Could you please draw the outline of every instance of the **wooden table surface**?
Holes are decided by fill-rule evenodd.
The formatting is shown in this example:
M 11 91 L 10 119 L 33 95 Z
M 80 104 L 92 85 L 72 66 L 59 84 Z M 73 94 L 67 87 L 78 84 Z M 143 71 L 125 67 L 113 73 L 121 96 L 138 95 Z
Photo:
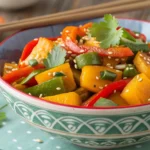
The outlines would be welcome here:
M 26 18 L 38 16 L 54 13 L 67 10 L 73 9 L 81 7 L 84 7 L 101 3 L 111 1 L 113 0 L 40 0 L 37 4 L 31 7 L 19 10 L 12 11 L 4 10 L 0 9 L 0 15 L 4 17 L 7 23 L 8 22 L 18 20 Z M 123 17 L 128 18 L 132 18 L 144 20 L 149 20 L 150 22 L 150 9 L 144 9 L 146 10 L 141 10 L 128 12 L 115 14 L 115 16 Z

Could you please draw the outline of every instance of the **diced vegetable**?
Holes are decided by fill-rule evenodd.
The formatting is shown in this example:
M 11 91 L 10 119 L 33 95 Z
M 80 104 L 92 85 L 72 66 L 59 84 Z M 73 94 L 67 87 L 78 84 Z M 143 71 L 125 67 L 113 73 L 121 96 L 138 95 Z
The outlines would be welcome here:
M 116 91 L 116 92 L 112 94 L 107 98 L 111 100 L 119 106 L 129 106 L 129 104 L 120 96 L 120 92 Z
M 121 96 L 128 104 L 132 105 L 145 104 L 149 102 L 150 94 L 150 79 L 143 73 L 140 74 L 135 76 L 127 85 L 124 89 L 121 94 Z
M 50 96 L 63 93 L 67 91 L 66 90 L 64 86 L 64 83 L 62 77 L 54 77 L 56 78 L 52 78 L 52 79 L 42 83 L 38 85 L 33 86 L 29 88 L 27 88 L 23 90 L 24 92 L 32 95 L 35 96 L 41 97 Z
M 31 59 L 30 61 L 29 59 L 29 65 L 32 66 L 36 66 L 38 63 L 39 62 L 35 59 Z
M 135 57 L 133 61 L 135 66 L 136 66 L 137 70 L 141 73 L 144 73 L 149 79 L 150 77 L 150 55 L 149 57 L 146 53 L 138 52 Z
M 65 74 L 66 75 L 62 77 L 64 82 L 64 86 L 65 86 L 67 92 L 73 91 L 76 87 L 76 84 L 74 80 L 72 71 L 70 67 L 69 63 L 64 63 L 66 64 L 63 64 L 54 68 L 50 69 L 39 74 L 35 76 L 35 78 L 38 83 L 39 84 L 40 84 L 53 78 L 54 78 L 56 72 L 61 72 Z
M 109 67 L 99 66 L 86 66 L 82 68 L 82 71 L 80 79 L 80 86 L 83 87 L 92 92 L 98 92 L 104 88 L 106 86 L 108 86 L 106 85 L 112 82 L 108 80 L 102 80 L 100 77 L 100 72 L 104 71 L 105 70 L 112 71 L 110 72 L 116 73 L 117 77 L 116 77 L 115 81 L 120 80 L 122 77 L 122 72 L 120 71 L 116 71 L 115 69 L 107 68 Z
M 130 64 L 128 64 L 124 70 L 123 73 L 124 78 L 125 77 L 129 77 L 129 78 L 133 77 L 138 74 L 138 72 L 135 67 L 134 65 Z
M 113 102 L 114 101 L 104 98 L 100 98 L 99 101 L 98 99 L 94 105 L 94 107 L 112 107 L 117 106 L 117 104 Z
M 76 93 L 74 92 L 70 92 L 68 93 L 60 94 L 53 96 L 42 97 L 42 99 L 43 99 L 50 102 L 54 102 L 60 104 L 70 105 L 77 106 L 81 106 L 81 102 L 82 103 L 80 96 Z
M 43 37 L 39 38 L 39 40 L 37 44 L 32 50 L 30 54 L 23 62 L 23 63 L 28 64 L 29 62 L 29 60 L 36 59 L 38 62 L 39 63 L 41 64 L 42 63 L 44 58 L 47 58 L 47 54 L 52 50 L 53 46 L 53 42 L 46 38 L 41 38 Z
M 84 88 L 80 87 L 81 88 L 78 88 L 75 92 L 80 95 L 80 96 L 83 102 L 84 101 L 86 100 L 90 97 L 91 93 L 92 92 L 90 92 Z
M 90 52 L 85 54 L 81 54 L 77 56 L 76 56 L 75 60 L 78 68 L 81 69 L 85 66 L 90 65 L 101 65 L 102 64 L 100 56 L 99 57 L 98 53 L 94 52 Z
M 100 73 L 100 78 L 103 80 L 107 80 L 114 81 L 116 79 L 117 75 L 116 73 L 106 70 L 105 70 L 101 72 Z
M 110 96 L 114 91 L 119 91 L 123 90 L 125 86 L 129 83 L 131 79 L 127 79 L 125 80 L 121 80 L 114 82 L 111 83 L 106 87 L 102 90 L 100 91 L 96 94 L 89 100 L 88 101 L 86 104 L 86 106 L 91 107 L 95 104 L 98 99 L 102 97 L 102 98 L 106 98 Z

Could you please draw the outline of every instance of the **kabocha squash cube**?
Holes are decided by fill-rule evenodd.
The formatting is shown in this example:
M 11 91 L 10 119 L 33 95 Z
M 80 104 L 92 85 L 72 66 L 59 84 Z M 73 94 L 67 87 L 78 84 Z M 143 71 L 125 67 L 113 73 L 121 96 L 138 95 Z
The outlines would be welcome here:
M 121 96 L 128 104 L 132 105 L 145 104 L 149 102 L 150 98 L 150 79 L 143 73 L 140 74 L 135 76 L 127 85 L 124 89 L 121 94 Z
M 115 92 L 117 93 L 113 93 L 111 96 L 110 95 L 108 99 L 112 100 L 114 102 L 119 106 L 128 106 L 129 104 L 120 96 L 120 92 Z
M 44 58 L 47 58 L 48 51 L 49 52 L 52 50 L 53 46 L 54 45 L 52 41 L 46 38 L 40 37 L 38 42 L 37 44 L 33 49 L 29 56 L 25 59 L 24 63 L 27 65 L 29 61 L 30 60 L 35 59 L 40 63 L 42 63 Z
M 134 61 L 134 64 L 139 72 L 142 73 L 144 73 L 149 79 L 150 77 L 150 55 L 149 57 L 146 53 L 138 52 L 135 57 L 133 63 Z
M 69 92 L 69 93 L 60 94 L 53 96 L 49 96 L 41 98 L 47 101 L 53 102 L 61 104 L 71 105 L 76 106 L 80 106 L 82 102 L 81 98 L 80 97 L 77 93 L 73 92 Z
M 63 78 L 65 88 L 67 92 L 73 91 L 76 87 L 76 83 L 75 83 L 72 71 L 70 67 L 69 63 L 64 63 L 66 64 L 63 64 L 54 68 L 50 69 L 39 74 L 35 76 L 35 80 L 36 80 L 38 84 L 40 84 L 44 82 L 53 78 L 54 78 L 56 72 L 60 72 L 64 74 L 66 76 L 61 77 Z
M 122 72 L 117 70 L 102 66 L 86 66 L 82 68 L 82 72 L 80 78 L 80 83 L 81 87 L 83 87 L 88 90 L 92 92 L 96 92 L 94 93 L 98 92 L 104 88 L 102 87 L 108 86 L 106 85 L 110 83 L 113 81 L 106 80 L 102 80 L 100 77 L 100 72 L 107 70 L 112 72 L 116 73 L 117 77 L 116 77 L 115 81 L 118 80 L 120 80 L 122 77 Z

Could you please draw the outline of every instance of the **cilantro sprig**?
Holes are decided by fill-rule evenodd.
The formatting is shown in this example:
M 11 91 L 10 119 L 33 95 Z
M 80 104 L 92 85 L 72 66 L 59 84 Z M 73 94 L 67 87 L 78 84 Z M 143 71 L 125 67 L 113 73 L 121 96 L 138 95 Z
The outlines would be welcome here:
M 90 33 L 92 37 L 96 37 L 96 40 L 100 41 L 100 46 L 103 48 L 109 48 L 111 46 L 119 45 L 120 41 L 121 36 L 122 38 L 123 33 L 123 29 L 121 28 L 117 30 L 117 28 L 119 25 L 119 24 L 116 18 L 110 14 L 106 14 L 105 16 L 104 14 L 104 21 L 98 23 L 94 23 L 92 27 L 89 29 L 89 33 Z
M 43 62 L 46 68 L 49 69 L 60 65 L 64 63 L 65 61 L 66 54 L 66 50 L 65 50 L 59 45 L 55 45 L 50 54 L 49 52 L 48 55 L 47 59 L 43 59 Z

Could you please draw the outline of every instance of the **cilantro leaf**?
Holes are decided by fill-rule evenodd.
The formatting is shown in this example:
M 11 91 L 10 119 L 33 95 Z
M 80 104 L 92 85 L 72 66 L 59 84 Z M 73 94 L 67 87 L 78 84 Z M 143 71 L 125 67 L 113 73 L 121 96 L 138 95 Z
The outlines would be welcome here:
M 47 59 L 43 59 L 43 62 L 46 68 L 49 69 L 60 65 L 64 63 L 65 61 L 66 54 L 66 50 L 61 47 L 62 46 L 56 45 L 55 45 L 50 54 L 49 52 L 48 55 Z
M 95 22 L 89 30 L 90 33 L 92 37 L 96 37 L 97 40 L 101 42 L 100 45 L 103 48 L 109 48 L 110 46 L 114 46 L 119 44 L 120 40 L 120 39 L 122 36 L 123 32 L 122 28 L 121 28 L 117 30 L 118 25 L 119 26 L 118 22 L 116 18 L 110 14 L 106 14 L 104 17 L 104 21 L 102 22 L 96 23 Z

